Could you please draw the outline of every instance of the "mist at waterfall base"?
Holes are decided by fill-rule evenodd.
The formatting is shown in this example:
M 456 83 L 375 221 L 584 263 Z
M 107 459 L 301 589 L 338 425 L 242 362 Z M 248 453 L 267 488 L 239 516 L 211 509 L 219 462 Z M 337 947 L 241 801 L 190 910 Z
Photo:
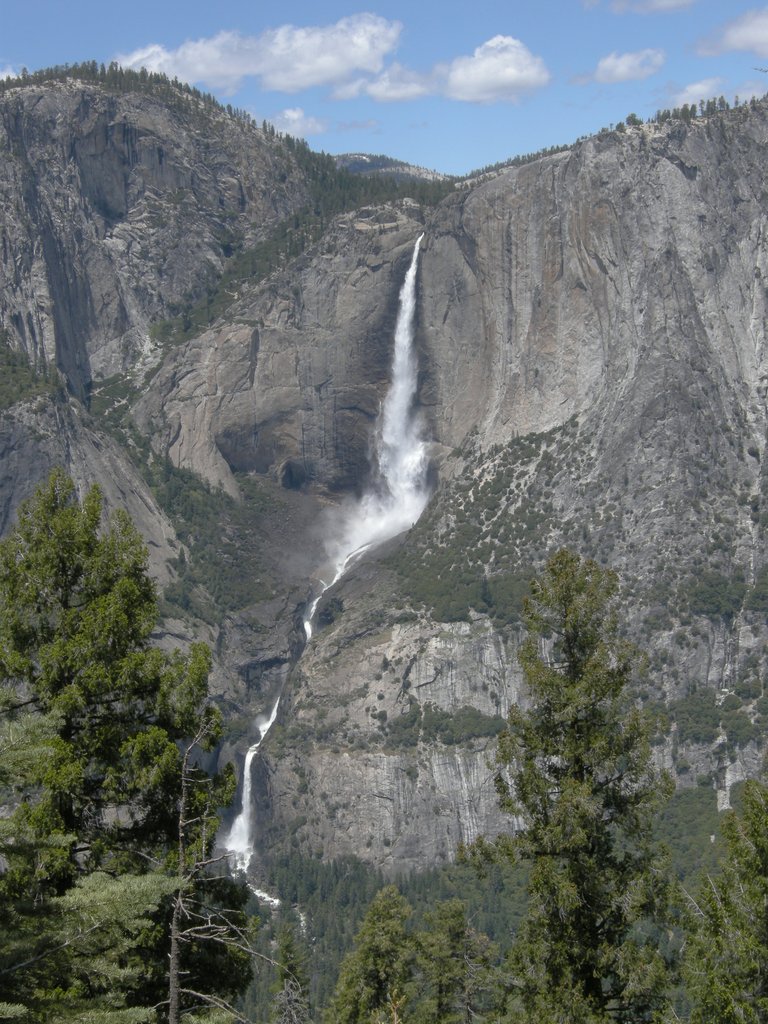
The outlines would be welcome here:
M 314 616 L 322 595 L 342 577 L 361 555 L 410 528 L 420 516 L 428 500 L 427 475 L 428 461 L 421 420 L 413 408 L 417 390 L 418 368 L 413 345 L 417 268 L 422 234 L 415 244 L 410 264 L 400 292 L 395 332 L 391 381 L 377 425 L 373 448 L 374 476 L 372 486 L 360 499 L 338 510 L 336 522 L 326 546 L 328 557 L 327 580 L 319 580 L 320 587 L 308 605 L 303 622 L 307 641 L 312 637 Z M 260 737 L 247 751 L 243 772 L 241 809 L 222 843 L 235 869 L 247 872 L 253 849 L 253 821 L 251 804 L 252 764 L 255 754 L 276 720 L 280 696 L 268 716 L 260 716 L 254 721 Z M 256 896 L 276 905 L 276 899 L 250 885 Z
M 374 472 L 372 486 L 359 500 L 341 508 L 326 545 L 329 558 L 328 580 L 319 579 L 320 589 L 308 606 L 304 621 L 306 638 L 311 639 L 315 612 L 324 593 L 333 586 L 364 553 L 407 530 L 417 521 L 425 507 L 429 496 L 426 479 L 428 462 L 421 418 L 413 408 L 417 390 L 418 368 L 413 343 L 416 296 L 416 282 L 421 235 L 415 244 L 411 260 L 399 297 L 399 307 L 395 330 L 391 383 L 382 408 L 375 435 L 373 456 Z

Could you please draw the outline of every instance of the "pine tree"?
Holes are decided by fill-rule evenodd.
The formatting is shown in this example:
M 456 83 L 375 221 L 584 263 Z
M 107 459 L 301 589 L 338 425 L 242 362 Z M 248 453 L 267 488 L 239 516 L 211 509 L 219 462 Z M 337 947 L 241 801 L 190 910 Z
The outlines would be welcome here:
M 273 1024 L 308 1024 L 310 1019 L 309 1000 L 309 977 L 307 971 L 307 957 L 292 922 L 285 920 L 279 928 L 277 939 L 277 952 L 278 976 L 272 1016 Z
M 327 1024 L 369 1024 L 373 1021 L 400 1019 L 407 989 L 412 975 L 412 944 L 406 930 L 406 923 L 411 914 L 411 907 L 394 885 L 382 889 L 373 900 L 356 938 L 354 949 L 343 961 L 336 990 L 326 1015 Z
M 671 784 L 652 767 L 647 727 L 641 714 L 628 703 L 627 686 L 641 659 L 636 651 L 618 636 L 616 609 L 618 582 L 615 574 L 562 549 L 550 559 L 523 610 L 528 635 L 519 655 L 530 700 L 528 708 L 514 707 L 499 741 L 497 785 L 502 807 L 516 817 L 516 831 L 477 848 L 482 855 L 519 859 L 530 864 L 529 909 L 510 956 L 511 980 L 507 1020 L 571 1024 L 650 1021 L 665 1003 L 666 968 L 652 928 L 664 922 L 670 887 L 651 835 L 654 812 Z
M 0 820 L 0 908 L 7 926 L 0 936 L 0 997 L 5 1013 L 43 1018 L 54 1009 L 57 1021 L 87 1013 L 92 1024 L 157 1019 L 157 1009 L 175 1000 L 180 1013 L 201 1005 L 227 1006 L 223 999 L 247 984 L 250 955 L 242 911 L 246 890 L 211 874 L 218 808 L 229 800 L 233 786 L 231 774 L 211 777 L 198 766 L 198 751 L 216 742 L 221 718 L 206 696 L 211 654 L 203 644 L 193 644 L 188 654 L 168 654 L 149 644 L 157 618 L 155 590 L 147 571 L 147 551 L 126 514 L 117 512 L 104 524 L 101 495 L 95 487 L 79 503 L 71 481 L 58 471 L 20 510 L 17 527 L 0 545 L 0 788 L 2 803 L 12 811 Z M 169 944 L 176 952 L 169 971 Z
M 719 877 L 707 877 L 699 892 L 689 898 L 688 930 L 684 967 L 688 991 L 693 1007 L 690 1018 L 692 1024 L 738 1024 L 764 1024 L 768 1019 L 768 865 L 768 786 L 753 780 L 745 784 L 741 812 L 728 812 L 722 826 L 727 848 L 727 861 Z
M 487 937 L 475 931 L 468 923 L 464 904 L 458 898 L 440 902 L 426 915 L 425 928 L 415 934 L 418 1001 L 413 1018 L 414 1024 L 465 1024 L 482 1018 L 482 1014 L 492 1006 L 496 987 L 493 977 L 493 948 Z

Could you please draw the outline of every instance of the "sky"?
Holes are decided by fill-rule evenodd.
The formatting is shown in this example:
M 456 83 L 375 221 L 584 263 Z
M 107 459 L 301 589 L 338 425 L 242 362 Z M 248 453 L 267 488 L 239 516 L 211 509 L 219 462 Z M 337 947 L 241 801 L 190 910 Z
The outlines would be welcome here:
M 569 142 L 625 119 L 630 112 L 645 120 L 662 109 L 723 95 L 729 103 L 768 91 L 768 9 L 735 0 L 589 0 L 364 0 L 353 2 L 289 0 L 268 4 L 259 1 L 139 0 L 114 5 L 99 0 L 0 0 L 0 76 L 89 59 L 161 71 L 189 82 L 324 151 L 384 154 L 445 173 L 460 174 L 518 155 Z

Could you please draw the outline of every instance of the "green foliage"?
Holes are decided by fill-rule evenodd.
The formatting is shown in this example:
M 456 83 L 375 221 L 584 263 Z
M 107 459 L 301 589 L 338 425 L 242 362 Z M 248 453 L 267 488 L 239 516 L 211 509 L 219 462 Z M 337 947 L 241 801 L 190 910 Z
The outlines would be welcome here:
M 710 744 L 716 739 L 720 721 L 720 712 L 716 705 L 714 690 L 703 689 L 698 690 L 671 704 L 669 710 L 670 716 L 677 724 L 677 735 L 679 743 L 691 743 Z
M 486 934 L 503 954 L 509 949 L 512 939 L 525 916 L 527 905 L 526 887 L 529 873 L 526 864 L 505 861 L 483 864 L 481 873 L 464 858 L 459 858 L 457 862 L 404 878 L 399 887 L 414 909 L 414 920 L 422 929 L 427 927 L 427 917 L 438 903 L 460 900 L 466 908 L 467 918 L 478 932 Z
M 739 572 L 731 576 L 727 576 L 716 570 L 702 570 L 698 577 L 693 579 L 687 590 L 688 605 L 692 614 L 706 616 L 712 618 L 722 618 L 729 622 L 739 612 L 744 602 L 746 591 L 743 573 Z
M 651 764 L 648 725 L 641 714 L 627 705 L 626 687 L 641 657 L 618 636 L 615 609 L 618 583 L 614 574 L 563 549 L 550 559 L 542 578 L 534 582 L 525 613 L 528 636 L 519 654 L 531 700 L 530 709 L 511 708 L 507 730 L 499 739 L 497 785 L 502 807 L 520 818 L 525 829 L 478 847 L 478 854 L 524 859 L 531 864 L 529 911 L 510 955 L 512 986 L 508 1008 L 532 1020 L 607 1021 L 649 1021 L 665 1004 L 666 964 L 648 927 L 666 919 L 670 885 L 654 844 L 652 829 L 654 812 L 670 786 Z
M 729 745 L 735 748 L 742 747 L 760 736 L 760 729 L 743 709 L 741 698 L 735 694 L 727 695 L 718 706 L 715 692 L 710 689 L 698 690 L 670 704 L 669 715 L 677 725 L 677 743 L 713 744 L 721 728 L 726 734 Z
M 17 528 L 0 545 L 0 745 L 0 796 L 12 810 L 0 822 L 0 907 L 10 928 L 0 939 L 0 998 L 43 1019 L 54 1009 L 59 1020 L 85 1013 L 95 1022 L 154 1020 L 168 988 L 168 943 L 185 943 L 176 958 L 176 973 L 205 993 L 208 976 L 216 977 L 219 994 L 238 991 L 247 976 L 242 943 L 227 941 L 237 923 L 243 890 L 225 879 L 203 878 L 218 825 L 217 808 L 232 799 L 232 773 L 210 778 L 197 764 L 198 751 L 218 741 L 221 717 L 206 700 L 210 655 L 205 645 L 193 645 L 188 654 L 162 652 L 148 643 L 158 615 L 154 587 L 146 572 L 147 553 L 128 517 L 117 511 L 104 527 L 100 492 L 95 487 L 78 503 L 72 483 L 58 470 L 19 511 Z M 181 991 L 180 1006 L 193 1010 L 200 1000 Z M 179 906 L 192 929 L 176 927 Z M 219 944 L 208 951 L 204 941 L 213 931 Z
M 693 1008 L 690 1019 L 693 1024 L 708 1024 L 712 1022 L 758 1024 L 768 1019 L 768 923 L 764 910 L 768 897 L 768 789 L 753 780 L 745 785 L 741 813 L 729 812 L 723 825 L 728 855 L 727 863 L 719 876 L 709 876 L 698 892 L 689 898 L 688 922 L 690 934 L 686 947 L 685 972 Z
M 424 916 L 420 928 L 409 927 L 412 922 L 412 907 L 395 886 L 387 886 L 376 895 L 369 908 L 352 949 L 343 962 L 334 996 L 325 1014 L 325 1020 L 334 1024 L 348 1022 L 410 1021 L 414 1024 L 461 1024 L 466 1021 L 480 1019 L 497 1007 L 498 986 L 494 974 L 498 966 L 498 953 L 488 939 L 469 925 L 465 901 L 456 898 L 434 903 Z
M 722 711 L 721 720 L 722 727 L 726 734 L 729 746 L 733 748 L 741 748 L 760 737 L 761 732 L 758 726 L 752 722 L 748 714 L 742 710 Z
M 447 745 L 463 743 L 475 738 L 486 738 L 498 735 L 505 723 L 501 716 L 491 716 L 465 705 L 452 712 L 444 711 L 429 701 L 423 705 L 412 699 L 407 713 L 391 717 L 387 722 L 385 732 L 387 746 L 396 748 L 416 745 L 420 742 L 431 743 L 440 742 Z
M 745 672 L 744 675 L 740 673 L 739 677 L 734 684 L 735 693 L 741 698 L 747 700 L 753 700 L 762 696 L 763 688 L 761 681 L 756 675 L 752 675 Z
M 0 410 L 4 410 L 23 400 L 39 396 L 56 394 L 57 386 L 56 374 L 50 374 L 44 362 L 39 370 L 32 366 L 25 353 L 12 349 L 8 343 L 3 331 L 0 328 Z
M 754 586 L 748 591 L 744 606 L 747 610 L 759 613 L 764 615 L 768 613 L 768 567 L 763 567 L 756 575 Z
M 146 468 L 145 474 L 160 505 L 165 509 L 175 526 L 179 539 L 188 546 L 190 556 L 177 562 L 178 581 L 166 588 L 164 600 L 185 612 L 192 612 L 209 621 L 217 619 L 217 613 L 234 610 L 274 596 L 273 580 L 262 555 L 263 539 L 258 525 L 264 516 L 279 512 L 282 503 L 253 478 L 241 477 L 240 482 L 244 495 L 242 502 L 237 502 L 224 492 L 213 488 L 193 472 L 175 467 L 166 459 L 155 461 Z M 216 602 L 214 609 L 205 605 L 200 587 Z
M 493 1009 L 498 992 L 498 985 L 494 977 L 497 953 L 486 937 L 473 929 L 468 923 L 465 903 L 458 899 L 438 903 L 426 916 L 425 927 L 414 935 L 415 957 L 415 978 L 412 984 L 417 996 L 415 1010 L 409 1018 L 416 1024 L 460 1024 L 483 1017 L 484 1012 Z
M 711 780 L 707 786 L 698 785 L 677 790 L 660 813 L 656 827 L 656 833 L 659 839 L 669 850 L 671 867 L 677 878 L 686 885 L 692 885 L 698 876 L 705 871 L 712 872 L 716 867 L 719 845 L 717 841 L 720 831 L 720 819 L 717 807 L 717 796 Z
M 278 964 L 278 977 L 273 1005 L 272 1024 L 302 1024 L 309 1021 L 309 1002 L 308 998 L 310 986 L 307 968 L 307 952 L 298 936 L 296 927 L 290 921 L 284 921 L 278 932 L 277 960 Z
M 313 936 L 313 960 L 309 993 L 311 1005 L 321 1007 L 326 1005 L 333 991 L 339 966 L 343 957 L 350 949 L 367 908 L 382 884 L 382 876 L 356 858 L 342 857 L 331 863 L 293 854 L 269 867 L 269 885 L 286 905 L 299 905 L 306 917 L 308 933 Z
M 410 703 L 407 712 L 388 719 L 385 732 L 387 746 L 394 749 L 406 747 L 416 747 L 421 739 L 421 730 L 423 715 L 423 707 L 415 700 Z
M 0 546 L 0 668 L 10 708 L 33 710 L 57 725 L 48 758 L 39 764 L 33 782 L 41 791 L 35 805 L 23 804 L 16 813 L 17 821 L 33 833 L 74 832 L 88 845 L 77 862 L 71 857 L 67 869 L 70 881 L 84 858 L 98 865 L 101 849 L 90 842 L 105 829 L 104 817 L 112 799 L 106 788 L 110 773 L 128 770 L 122 743 L 159 710 L 157 697 L 178 683 L 181 663 L 171 663 L 148 643 L 156 618 L 155 592 L 146 570 L 146 549 L 126 515 L 114 514 L 108 530 L 100 536 L 102 504 L 98 489 L 91 490 L 81 505 L 75 500 L 73 485 L 58 471 L 20 511 L 17 528 Z M 157 722 L 172 737 L 182 735 L 189 721 L 173 721 L 172 713 Z M 115 837 L 128 837 L 136 825 L 116 817 L 107 830 Z M 54 890 L 65 878 L 50 879 Z
M 66 956 L 59 960 L 61 972 L 48 998 L 73 1016 L 96 1011 L 103 1022 L 120 1021 L 130 1014 L 134 1020 L 152 1021 L 155 1015 L 150 1007 L 130 1006 L 132 995 L 140 991 L 147 981 L 147 966 L 136 953 L 144 932 L 152 927 L 163 902 L 176 888 L 176 880 L 158 872 L 138 876 L 125 874 L 116 878 L 101 871 L 79 878 L 74 887 L 52 902 L 53 915 L 47 926 L 55 929 L 55 942 Z M 66 989 L 60 991 L 64 978 L 68 978 Z
M 684 104 L 680 107 L 676 107 L 671 109 L 667 108 L 658 111 L 653 119 L 656 123 L 661 124 L 671 120 L 681 120 L 688 125 L 697 118 L 708 118 L 729 110 L 730 106 L 722 95 L 718 98 L 702 99 L 697 103 Z
M 406 924 L 411 913 L 411 908 L 395 886 L 387 886 L 379 892 L 371 904 L 356 939 L 354 949 L 343 961 L 336 991 L 325 1017 L 328 1024 L 369 1024 L 376 1013 L 402 1005 L 411 971 L 412 947 L 406 931 Z
M 738 710 L 742 707 L 742 699 L 734 693 L 726 695 L 720 703 L 721 712 L 732 712 Z
M 341 960 L 352 950 L 355 938 L 369 905 L 383 883 L 380 873 L 355 858 L 346 857 L 330 863 L 294 854 L 271 866 L 268 881 L 269 889 L 281 897 L 283 907 L 300 906 L 304 923 L 302 931 L 311 943 L 310 983 L 311 1001 L 318 1017 L 326 1009 L 336 986 Z M 429 916 L 441 902 L 461 901 L 474 934 L 487 934 L 503 952 L 508 948 L 517 925 L 524 915 L 526 872 L 520 865 L 488 864 L 481 878 L 471 865 L 456 863 L 402 878 L 399 889 L 414 909 L 409 935 L 418 936 L 431 928 Z M 243 1011 L 255 1022 L 271 1021 L 270 1015 L 265 1012 L 280 985 L 278 974 L 263 970 L 257 975 L 243 1003 Z M 267 913 L 259 933 L 260 951 L 270 956 L 280 939 L 282 923 L 291 912 L 285 908 L 277 925 Z M 429 994 L 425 983 L 415 983 L 412 977 L 407 993 L 416 1012 L 421 999 Z

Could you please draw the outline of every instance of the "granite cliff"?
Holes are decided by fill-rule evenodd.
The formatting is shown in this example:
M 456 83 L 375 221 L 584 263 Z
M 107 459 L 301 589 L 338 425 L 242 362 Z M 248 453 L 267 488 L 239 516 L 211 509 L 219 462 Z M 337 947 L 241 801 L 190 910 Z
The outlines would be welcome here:
M 452 858 L 458 842 L 501 827 L 487 759 L 509 702 L 524 700 L 517 664 L 520 595 L 549 550 L 564 543 L 620 570 L 627 586 L 627 629 L 649 653 L 651 668 L 636 697 L 658 713 L 657 754 L 683 785 L 710 785 L 725 804 L 732 783 L 758 770 L 765 728 L 768 482 L 765 475 L 768 377 L 765 348 L 768 104 L 744 106 L 689 124 L 646 125 L 587 139 L 562 152 L 461 183 L 433 206 L 402 195 L 348 209 L 264 272 L 220 288 L 234 262 L 305 210 L 313 185 L 294 148 L 195 96 L 165 97 L 68 80 L 14 88 L 0 97 L 1 189 L 0 323 L 5 349 L 28 353 L 31 371 L 48 366 L 55 386 L 9 405 L 0 424 L 0 513 L 6 529 L 15 506 L 54 463 L 64 463 L 80 485 L 100 481 L 109 502 L 125 504 L 146 536 L 176 635 L 211 637 L 217 655 L 214 684 L 231 722 L 220 756 L 242 762 L 255 717 L 283 693 L 279 717 L 254 766 L 259 854 L 291 849 L 331 857 L 350 852 L 395 874 Z M 430 440 L 432 501 L 413 531 L 362 561 L 323 597 L 315 636 L 306 644 L 300 620 L 340 503 L 364 489 L 369 474 L 372 431 L 388 382 L 398 292 L 416 237 L 423 231 L 416 318 L 420 405 Z M 215 316 L 198 328 L 190 312 L 215 294 Z

